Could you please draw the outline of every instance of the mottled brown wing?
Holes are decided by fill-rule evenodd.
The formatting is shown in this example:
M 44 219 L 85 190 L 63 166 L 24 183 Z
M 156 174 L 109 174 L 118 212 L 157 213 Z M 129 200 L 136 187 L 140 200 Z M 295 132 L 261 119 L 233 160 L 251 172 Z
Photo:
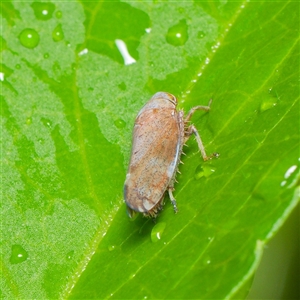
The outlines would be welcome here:
M 181 137 L 180 126 L 178 118 L 178 114 L 175 107 L 166 109 L 151 109 L 141 112 L 136 120 L 133 136 L 133 144 L 130 162 L 124 188 L 124 195 L 126 203 L 131 209 L 141 212 L 148 212 L 160 201 L 170 182 L 176 169 L 181 149 Z

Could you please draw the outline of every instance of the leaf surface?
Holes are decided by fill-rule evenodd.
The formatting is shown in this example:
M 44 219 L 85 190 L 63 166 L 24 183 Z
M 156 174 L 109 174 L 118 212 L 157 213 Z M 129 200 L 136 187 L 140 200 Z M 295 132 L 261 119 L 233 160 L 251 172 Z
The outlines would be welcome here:
M 266 243 L 285 220 L 299 199 L 299 4 L 292 1 L 279 2 L 255 1 L 224 2 L 29 2 L 7 1 L 2 3 L 1 126 L 1 166 L 2 170 L 1 219 L 1 291 L 4 298 L 35 298 L 196 299 L 222 299 L 245 295 Z M 204 163 L 193 139 L 189 139 L 174 194 L 180 211 L 176 216 L 168 199 L 156 223 L 140 217 L 131 222 L 126 215 L 122 192 L 131 146 L 131 135 L 135 116 L 148 99 L 157 91 L 166 91 L 178 96 L 180 109 L 187 111 L 193 106 L 206 104 L 213 98 L 210 113 L 196 112 L 192 120 L 200 133 L 208 154 L 218 152 L 220 157 Z

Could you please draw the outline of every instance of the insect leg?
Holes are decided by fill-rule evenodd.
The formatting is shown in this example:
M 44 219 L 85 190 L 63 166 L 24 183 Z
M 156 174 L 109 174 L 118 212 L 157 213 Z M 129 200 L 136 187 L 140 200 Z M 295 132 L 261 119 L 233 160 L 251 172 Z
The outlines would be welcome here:
M 176 200 L 173 195 L 172 192 L 174 189 L 173 187 L 168 187 L 168 189 L 169 197 L 174 209 L 174 212 L 176 213 L 178 212 L 177 203 L 176 205 Z
M 209 155 L 209 158 L 206 154 L 203 143 L 199 134 L 195 126 L 194 125 L 190 125 L 185 133 L 186 137 L 186 140 L 188 140 L 191 135 L 194 134 L 198 144 L 198 146 L 204 161 L 205 161 L 211 158 Z
M 214 153 L 208 156 L 206 154 L 204 146 L 200 136 L 195 126 L 194 125 L 190 125 L 185 132 L 185 142 L 187 141 L 192 134 L 194 134 L 198 144 L 199 149 L 201 153 L 203 160 L 206 161 L 214 157 L 218 158 L 219 157 L 219 153 Z
M 188 113 L 184 120 L 185 123 L 188 122 L 196 110 L 200 110 L 209 111 L 210 109 L 210 107 L 212 100 L 211 98 L 207 106 L 196 106 L 192 108 L 191 109 Z

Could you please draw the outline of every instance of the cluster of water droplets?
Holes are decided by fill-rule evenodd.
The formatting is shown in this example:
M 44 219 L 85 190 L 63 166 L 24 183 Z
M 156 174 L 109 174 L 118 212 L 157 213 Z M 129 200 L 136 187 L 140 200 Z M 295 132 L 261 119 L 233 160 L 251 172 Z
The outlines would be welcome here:
M 297 183 L 299 179 L 299 166 L 295 165 L 292 165 L 292 166 L 288 168 L 284 175 L 284 180 L 281 182 L 281 186 L 284 187 L 290 188 L 294 187 Z M 299 161 L 300 163 L 300 159 L 299 157 Z
M 31 6 L 34 12 L 35 16 L 37 20 L 46 21 L 50 20 L 54 14 L 57 20 L 62 19 L 62 12 L 58 10 L 54 13 L 55 9 L 55 5 L 52 3 L 46 3 L 34 2 Z M 31 28 L 25 28 L 20 32 L 19 36 L 19 40 L 21 44 L 25 47 L 29 49 L 33 49 L 39 45 L 40 39 L 40 35 L 37 29 Z M 58 42 L 64 39 L 64 34 L 62 28 L 62 26 L 59 22 L 53 30 L 52 33 L 52 38 L 54 42 Z M 50 54 L 46 53 L 43 58 L 48 58 Z

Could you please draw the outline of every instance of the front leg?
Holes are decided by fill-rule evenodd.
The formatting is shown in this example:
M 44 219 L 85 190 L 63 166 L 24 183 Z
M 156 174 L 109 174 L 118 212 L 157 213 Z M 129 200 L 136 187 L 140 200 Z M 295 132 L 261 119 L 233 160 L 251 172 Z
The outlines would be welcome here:
M 190 119 L 195 112 L 195 111 L 200 110 L 208 111 L 210 110 L 211 102 L 212 104 L 212 100 L 211 98 L 207 106 L 196 106 L 192 108 L 191 109 L 185 117 L 184 121 L 185 123 L 189 122 Z

